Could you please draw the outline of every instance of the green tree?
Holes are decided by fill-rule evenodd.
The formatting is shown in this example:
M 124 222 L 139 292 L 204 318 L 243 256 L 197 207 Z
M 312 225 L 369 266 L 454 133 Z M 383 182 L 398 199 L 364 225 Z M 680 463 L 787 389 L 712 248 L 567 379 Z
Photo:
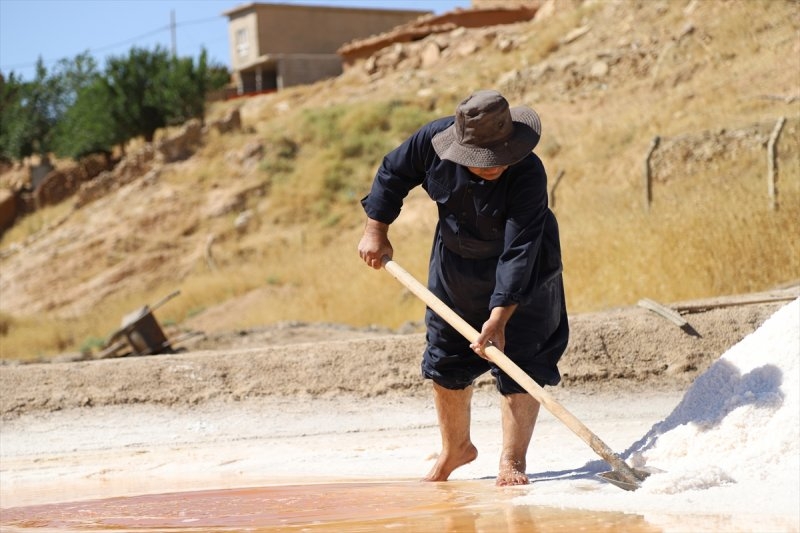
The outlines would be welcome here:
M 165 90 L 165 100 L 169 103 L 170 111 L 169 124 L 178 124 L 194 118 L 204 121 L 207 96 L 212 92 L 224 87 L 229 81 L 229 75 L 225 67 L 209 64 L 206 49 L 202 48 L 196 64 L 192 58 L 174 58 L 172 64 L 167 86 Z
M 73 61 L 61 60 L 57 65 L 57 82 L 61 87 L 57 103 L 58 119 L 53 129 L 51 147 L 58 156 L 76 159 L 91 153 L 110 152 L 113 146 L 124 141 L 117 132 L 109 110 L 109 94 L 104 85 L 102 76 L 97 69 L 95 60 L 87 53 L 78 55 Z
M 37 153 L 44 155 L 48 152 L 50 139 L 49 132 L 56 119 L 56 107 L 57 90 L 48 74 L 41 57 L 37 62 L 35 79 L 31 82 L 19 82 L 11 75 L 8 82 L 4 82 L 3 95 L 4 100 L 0 128 L 3 153 L 7 158 L 18 159 Z
M 208 81 L 206 75 L 207 63 L 204 49 L 196 67 L 192 58 L 173 58 L 167 87 L 165 87 L 165 99 L 169 102 L 170 110 L 170 124 L 178 124 L 193 118 L 204 120 L 206 87 Z
M 56 154 L 62 157 L 68 157 L 76 160 L 91 153 L 110 153 L 115 145 L 122 145 L 126 140 L 118 129 L 110 111 L 111 104 L 110 95 L 102 77 L 98 74 L 93 81 L 80 90 L 74 103 L 65 113 L 55 128 L 55 136 L 53 147 Z
M 58 102 L 61 96 L 59 92 L 60 88 L 54 77 L 49 76 L 41 58 L 38 59 L 36 67 L 36 75 L 34 81 L 25 84 L 23 91 L 23 105 L 26 112 L 27 133 L 31 137 L 29 143 L 33 152 L 46 157 L 50 149 L 51 131 L 57 120 L 59 107 Z M 32 153 L 22 153 L 24 157 Z
M 127 57 L 110 58 L 105 75 L 111 102 L 111 114 L 124 137 L 131 138 L 141 135 L 147 142 L 151 142 L 156 130 L 165 126 L 179 124 L 193 118 L 204 119 L 206 100 L 209 92 L 221 88 L 228 82 L 229 76 L 224 68 L 208 65 L 206 49 L 202 50 L 196 64 L 192 58 L 174 58 L 161 46 L 152 51 L 133 48 Z
M 0 158 L 17 159 L 36 153 L 46 156 L 51 151 L 60 156 L 78 158 L 89 153 L 110 151 L 116 144 L 123 148 L 130 139 L 141 136 L 148 142 L 152 142 L 155 132 L 164 126 L 182 123 L 192 118 L 204 119 L 207 94 L 225 85 L 229 77 L 226 68 L 208 64 L 206 50 L 202 50 L 197 62 L 190 58 L 174 58 L 162 47 L 151 50 L 132 48 L 127 55 L 109 58 L 104 73 L 99 73 L 94 59 L 86 52 L 71 60 L 60 60 L 50 74 L 40 59 L 37 65 L 35 80 L 21 83 L 12 73 L 7 80 L 0 78 Z
M 0 153 L 10 159 L 19 159 L 37 153 L 45 157 L 58 144 L 56 128 L 66 113 L 74 104 L 81 89 L 94 80 L 97 75 L 95 60 L 86 52 L 77 56 L 74 60 L 61 59 L 52 71 L 48 72 L 41 58 L 37 61 L 35 79 L 29 82 L 20 82 L 12 73 L 7 81 L 0 80 Z
M 88 51 L 77 55 L 73 60 L 62 59 L 57 63 L 52 75 L 53 83 L 57 88 L 54 103 L 54 111 L 58 118 L 62 117 L 76 101 L 80 92 L 87 87 L 95 83 L 99 74 L 96 61 Z
M 127 57 L 113 57 L 108 60 L 105 76 L 105 84 L 109 95 L 110 113 L 116 125 L 120 137 L 128 140 L 142 135 L 146 142 L 152 142 L 156 130 L 167 125 L 167 103 L 162 98 L 168 79 L 170 58 L 166 50 L 158 46 L 154 51 L 133 47 Z
M 26 135 L 27 124 L 25 110 L 22 104 L 22 97 L 25 85 L 11 72 L 7 79 L 0 74 L 0 158 L 8 160 L 19 159 L 24 152 L 31 153 L 33 148 L 30 142 L 30 136 Z

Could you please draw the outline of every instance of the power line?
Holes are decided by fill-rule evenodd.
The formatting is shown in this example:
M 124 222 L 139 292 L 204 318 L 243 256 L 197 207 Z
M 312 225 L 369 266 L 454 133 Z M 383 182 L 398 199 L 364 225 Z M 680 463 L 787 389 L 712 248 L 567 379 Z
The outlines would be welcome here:
M 86 49 L 85 51 L 94 54 L 135 42 L 140 40 L 166 31 L 170 31 L 173 26 L 168 24 L 149 31 L 143 34 L 120 41 L 112 44 L 104 45 L 99 47 Z M 211 17 L 178 23 L 175 24 L 175 28 L 180 27 L 210 22 L 219 20 L 220 16 Z M 9 70 L 24 68 L 35 67 L 38 62 L 37 61 L 7 65 L 2 65 L 2 69 Z M 57 59 L 53 59 L 41 60 L 45 64 L 52 64 L 64 58 Z
M 213 21 L 219 20 L 220 16 L 216 16 L 214 17 L 209 17 L 202 19 L 195 19 L 197 20 L 183 22 L 178 24 L 178 26 L 183 26 L 192 25 Z
M 138 36 L 121 41 L 113 44 L 107 45 L 93 49 L 88 49 L 89 52 L 94 53 L 105 51 L 114 48 L 137 41 L 144 38 L 152 36 L 170 29 L 170 25 L 167 25 Z

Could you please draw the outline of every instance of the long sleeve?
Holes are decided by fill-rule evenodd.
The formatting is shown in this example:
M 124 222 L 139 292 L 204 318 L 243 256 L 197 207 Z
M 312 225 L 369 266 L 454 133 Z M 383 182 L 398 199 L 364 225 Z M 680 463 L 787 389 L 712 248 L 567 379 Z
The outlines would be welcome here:
M 490 308 L 526 302 L 532 291 L 561 270 L 561 260 L 557 229 L 555 219 L 547 206 L 546 174 L 540 160 L 532 155 L 515 174 L 507 192 L 508 204 L 504 233 L 504 247 L 497 266 L 495 289 L 490 300 Z
M 437 157 L 430 141 L 434 134 L 452 124 L 452 117 L 431 122 L 421 128 L 384 157 L 375 177 L 369 194 L 363 198 L 361 202 L 368 217 L 390 225 L 399 215 L 404 200 L 411 189 L 422 184 L 428 170 Z
M 447 261 L 443 268 L 456 269 L 472 260 L 497 260 L 494 279 L 481 280 L 482 288 L 478 289 L 476 281 L 465 274 L 463 285 L 452 285 L 452 291 L 482 297 L 481 308 L 527 303 L 537 288 L 562 268 L 556 221 L 547 205 L 546 173 L 540 159 L 533 153 L 508 168 L 499 180 L 483 180 L 472 174 L 466 167 L 438 158 L 430 142 L 433 136 L 453 123 L 453 117 L 446 117 L 425 125 L 384 158 L 377 172 L 369 194 L 361 200 L 368 218 L 390 225 L 398 217 L 405 198 L 412 188 L 421 185 L 437 204 L 439 219 L 437 238 L 441 239 L 443 247 L 461 259 Z M 457 277 L 452 269 L 441 275 L 451 283 Z

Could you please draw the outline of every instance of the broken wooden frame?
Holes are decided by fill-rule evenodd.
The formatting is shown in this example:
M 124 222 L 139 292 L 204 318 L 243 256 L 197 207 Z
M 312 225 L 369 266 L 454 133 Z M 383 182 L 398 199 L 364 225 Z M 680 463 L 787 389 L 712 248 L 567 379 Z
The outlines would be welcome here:
M 145 305 L 123 317 L 120 328 L 111 334 L 105 345 L 103 350 L 93 358 L 97 359 L 113 357 L 118 357 L 122 355 L 134 355 L 138 356 L 168 353 L 173 353 L 173 346 L 152 312 L 181 293 L 177 289 L 151 306 Z M 195 331 L 176 337 L 172 342 L 178 342 L 197 335 Z M 122 350 L 129 347 L 132 351 L 129 353 L 119 354 Z

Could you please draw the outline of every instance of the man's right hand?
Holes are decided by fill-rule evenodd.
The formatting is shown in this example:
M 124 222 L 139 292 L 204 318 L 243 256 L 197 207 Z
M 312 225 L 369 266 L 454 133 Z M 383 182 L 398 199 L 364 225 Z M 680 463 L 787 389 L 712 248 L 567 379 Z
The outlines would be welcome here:
M 365 262 L 369 266 L 377 270 L 382 267 L 382 260 L 383 256 L 393 257 L 393 249 L 388 237 L 388 231 L 389 225 L 372 219 L 368 219 L 364 231 L 364 233 L 358 245 L 358 251 L 360 256 Z

